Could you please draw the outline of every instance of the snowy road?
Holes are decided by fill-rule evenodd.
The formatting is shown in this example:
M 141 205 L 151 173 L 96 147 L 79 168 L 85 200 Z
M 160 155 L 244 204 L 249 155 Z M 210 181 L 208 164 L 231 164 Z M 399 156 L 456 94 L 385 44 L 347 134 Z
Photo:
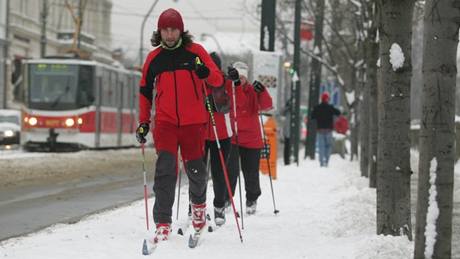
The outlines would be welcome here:
M 105 151 L 88 151 L 76 153 L 50 154 L 43 153 L 3 152 L 0 157 L 1 178 L 0 183 L 0 240 L 32 232 L 42 228 L 59 222 L 66 223 L 78 222 L 85 215 L 116 206 L 123 205 L 143 197 L 143 177 L 139 155 L 139 150 L 131 150 Z M 146 167 L 150 173 L 153 169 L 153 162 Z M 153 153 L 150 149 L 147 154 L 152 159 Z

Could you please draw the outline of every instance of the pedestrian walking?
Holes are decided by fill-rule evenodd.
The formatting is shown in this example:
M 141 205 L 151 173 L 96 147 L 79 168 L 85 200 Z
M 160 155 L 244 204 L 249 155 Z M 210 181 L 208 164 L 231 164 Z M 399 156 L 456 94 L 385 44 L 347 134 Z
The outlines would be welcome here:
M 330 104 L 329 103 L 329 92 L 324 92 L 321 96 L 321 103 L 314 107 L 310 118 L 316 122 L 317 130 L 317 141 L 319 152 L 319 159 L 321 167 L 328 167 L 329 160 L 332 149 L 333 141 L 334 118 L 340 115 L 340 111 Z

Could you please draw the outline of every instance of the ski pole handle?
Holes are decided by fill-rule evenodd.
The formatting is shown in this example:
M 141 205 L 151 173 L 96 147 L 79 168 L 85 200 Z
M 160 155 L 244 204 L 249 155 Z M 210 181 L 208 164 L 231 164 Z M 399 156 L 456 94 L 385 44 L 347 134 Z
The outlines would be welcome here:
M 197 56 L 195 59 L 195 64 L 198 65 L 202 65 L 203 64 L 199 57 Z

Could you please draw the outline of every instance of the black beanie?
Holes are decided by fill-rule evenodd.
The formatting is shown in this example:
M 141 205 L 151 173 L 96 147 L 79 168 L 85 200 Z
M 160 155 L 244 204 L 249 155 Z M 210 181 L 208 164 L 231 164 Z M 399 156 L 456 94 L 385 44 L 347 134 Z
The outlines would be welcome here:
M 216 52 L 212 52 L 211 54 L 210 52 L 210 55 L 212 59 L 218 68 L 221 70 L 221 60 L 219 56 Z

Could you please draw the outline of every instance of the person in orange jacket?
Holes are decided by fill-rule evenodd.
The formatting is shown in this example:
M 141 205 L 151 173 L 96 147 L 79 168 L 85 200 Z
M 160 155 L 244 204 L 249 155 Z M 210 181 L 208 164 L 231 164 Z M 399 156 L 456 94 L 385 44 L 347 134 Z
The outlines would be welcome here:
M 232 113 L 232 126 L 235 134 L 232 140 L 232 146 L 229 161 L 229 169 L 231 181 L 232 192 L 234 193 L 240 169 L 239 167 L 240 163 L 244 178 L 246 195 L 246 214 L 254 214 L 257 206 L 257 200 L 261 193 L 259 178 L 259 168 L 260 152 L 263 147 L 262 128 L 260 124 L 259 112 L 270 110 L 273 105 L 271 96 L 260 81 L 256 81 L 252 84 L 248 82 L 248 65 L 242 62 L 235 62 L 232 67 L 228 71 L 228 76 L 234 83 L 237 87 L 241 87 L 245 98 L 236 99 L 236 114 Z

